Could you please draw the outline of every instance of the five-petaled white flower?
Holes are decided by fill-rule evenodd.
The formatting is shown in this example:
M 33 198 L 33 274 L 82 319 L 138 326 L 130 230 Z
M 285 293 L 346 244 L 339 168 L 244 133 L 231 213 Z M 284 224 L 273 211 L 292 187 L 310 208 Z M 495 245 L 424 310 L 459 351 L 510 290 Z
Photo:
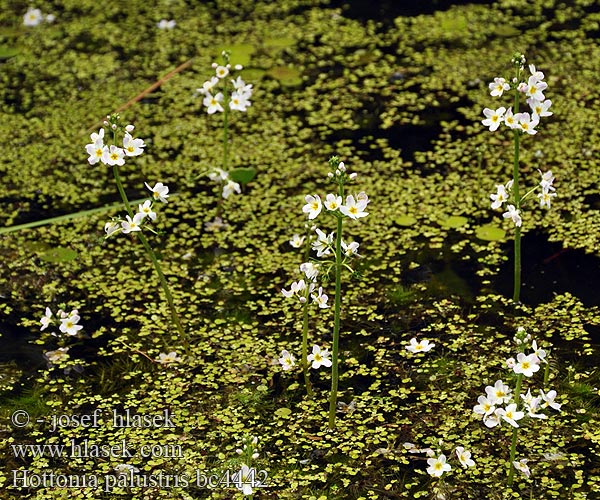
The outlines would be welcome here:
M 338 195 L 338 196 L 335 195 L 331 193 L 329 193 L 326 197 L 324 204 L 327 210 L 332 211 L 339 209 L 342 204 L 342 197 Z
M 69 357 L 68 352 L 70 347 L 62 347 L 55 350 L 46 352 L 44 355 L 48 362 L 52 364 L 57 364 L 68 359 Z
M 278 361 L 282 365 L 282 369 L 285 371 L 291 370 L 295 365 L 295 357 L 286 350 L 282 350 L 281 356 Z
M 504 408 L 499 408 L 494 411 L 496 415 L 501 418 L 514 427 L 519 427 L 517 420 L 524 418 L 524 412 L 517 411 L 517 406 L 515 403 L 511 403 Z
M 527 377 L 532 377 L 535 372 L 539 371 L 540 367 L 539 364 L 539 360 L 535 354 L 531 354 L 526 356 L 524 353 L 518 353 L 516 362 L 517 361 L 514 367 L 513 366 L 513 371 L 518 374 L 522 374 Z
M 356 219 L 364 217 L 369 213 L 364 211 L 368 203 L 368 199 L 361 199 L 355 200 L 354 196 L 348 195 L 346 198 L 346 203 L 340 206 L 341 213 L 351 218 L 356 220 Z
M 427 473 L 434 477 L 440 477 L 446 472 L 451 471 L 451 466 L 446 463 L 446 457 L 444 454 L 440 454 L 437 458 L 430 458 L 426 461 L 429 466 L 427 469 Z
M 124 158 L 125 154 L 122 148 L 120 148 L 114 145 L 109 146 L 111 147 L 103 149 L 102 162 L 108 165 L 113 165 L 122 166 L 125 162 Z
M 139 212 L 134 215 L 133 219 L 128 215 L 126 215 L 126 221 L 121 221 L 122 231 L 125 235 L 133 232 L 141 231 L 141 224 L 144 218 L 144 214 Z
M 179 357 L 175 351 L 172 351 L 168 353 L 161 353 L 160 352 L 159 357 L 156 361 L 161 364 L 166 364 L 180 362 L 181 358 Z
M 23 21 L 24 26 L 35 26 L 39 24 L 43 21 L 43 16 L 41 10 L 36 8 L 29 8 L 24 16 Z
M 540 200 L 540 206 L 541 208 L 548 207 L 546 208 L 551 208 L 551 204 L 552 198 L 557 196 L 557 194 L 556 193 L 543 190 L 542 192 L 537 194 L 537 196 Z
M 256 484 L 255 475 L 256 472 L 254 468 L 250 469 L 247 465 L 243 464 L 240 470 L 234 477 L 234 483 L 239 490 L 241 490 L 243 495 L 247 496 L 253 494 L 253 486 Z
M 145 142 L 141 139 L 137 138 L 133 138 L 129 133 L 125 133 L 123 140 L 123 148 L 125 155 L 130 156 L 136 156 L 140 155 L 144 152 Z
M 355 256 L 353 255 L 360 257 L 358 253 L 359 243 L 357 242 L 351 242 L 350 244 L 346 244 L 342 239 L 341 244 L 341 246 L 344 254 L 348 257 Z
M 81 318 L 73 311 L 70 315 L 65 318 L 61 319 L 60 331 L 68 335 L 73 336 L 77 335 L 78 331 L 82 329 L 83 327 L 77 324 Z
M 543 401 L 544 402 L 540 405 L 545 408 L 548 407 L 554 408 L 552 409 L 559 411 L 562 405 L 554 401 L 558 393 L 554 390 L 551 390 L 545 393 L 540 389 L 540 395 Z
M 510 189 L 512 186 L 512 181 L 510 181 L 506 186 L 501 184 L 496 185 L 497 190 L 497 194 L 491 194 L 490 198 L 492 201 L 491 208 L 496 209 L 500 208 L 504 203 L 508 201 L 509 195 L 507 189 Z
M 40 331 L 42 331 L 46 329 L 50 324 L 52 320 L 52 312 L 49 307 L 46 307 L 45 311 L 45 315 L 41 318 L 40 322 L 42 326 L 41 325 Z
M 318 228 L 315 228 L 315 232 L 317 233 L 317 240 L 312 243 L 312 248 L 317 251 L 317 258 L 331 253 L 331 246 L 333 242 L 333 233 L 326 235 L 323 231 Z
M 120 224 L 114 221 L 110 221 L 105 223 L 104 229 L 106 233 L 106 238 L 108 238 L 114 234 L 122 229 Z
M 465 447 L 457 446 L 455 451 L 458 459 L 461 464 L 464 468 L 475 466 L 475 462 L 471 458 L 471 452 L 464 449 Z
M 498 96 L 498 97 L 502 96 L 503 92 L 510 90 L 510 86 L 505 79 L 500 77 L 501 78 L 494 78 L 494 82 L 490 83 L 489 86 L 491 96 Z
M 229 73 L 229 68 L 226 66 L 222 66 L 220 65 L 216 67 L 216 76 L 221 79 L 226 77 Z
M 520 215 L 520 210 L 515 207 L 514 205 L 510 204 L 508 205 L 507 206 L 507 210 L 503 215 L 504 218 L 511 218 L 514 223 L 516 227 L 520 227 L 522 224 L 522 219 Z
M 522 459 L 519 461 L 513 461 L 513 466 L 522 473 L 528 478 L 530 477 L 530 470 L 528 466 L 527 465 L 527 461 L 526 459 Z
M 169 30 L 173 29 L 176 25 L 176 21 L 174 20 L 170 20 L 162 19 L 157 23 L 157 27 L 160 29 L 165 29 Z
M 317 345 L 313 345 L 312 353 L 308 355 L 307 360 L 310 363 L 312 363 L 311 367 L 314 369 L 320 368 L 321 366 L 330 367 L 332 366 L 332 362 L 329 358 L 330 354 L 327 349 L 323 350 Z
M 529 113 L 525 112 L 514 115 L 515 120 L 518 120 L 517 128 L 526 133 L 530 135 L 534 135 L 538 132 L 534 129 L 539 123 L 539 119 L 535 114 L 532 119 Z
M 142 204 L 138 204 L 138 213 L 142 214 L 144 218 L 145 216 L 149 217 L 152 221 L 156 219 L 156 214 L 152 209 L 152 202 L 151 200 L 147 200 Z
M 319 195 L 306 195 L 305 198 L 306 204 L 302 207 L 303 212 L 308 214 L 308 219 L 312 220 L 316 218 L 320 213 L 322 209 L 322 203 Z
M 169 188 L 161 182 L 158 182 L 151 188 L 148 183 L 144 182 L 145 185 L 152 193 L 154 200 L 159 200 L 164 203 L 167 203 Z
M 230 97 L 229 105 L 230 109 L 245 112 L 250 105 L 251 107 L 251 103 L 249 100 L 249 95 L 243 92 L 233 91 Z
M 538 171 L 540 174 L 542 178 L 540 182 L 540 185 L 543 190 L 551 191 L 555 191 L 555 187 L 553 185 L 555 178 L 553 175 L 551 170 L 549 170 L 543 173 L 538 168 Z
M 544 101 L 545 99 L 543 92 L 548 86 L 546 82 L 541 81 L 537 79 L 535 75 L 531 75 L 528 80 L 527 85 L 525 91 L 526 97 L 534 99 L 538 101 Z
M 506 110 L 506 107 L 501 107 L 495 110 L 495 111 L 489 108 L 484 108 L 483 112 L 486 117 L 482 122 L 483 125 L 489 127 L 489 131 L 495 131 L 499 126 L 502 122 L 503 116 Z
M 539 362 L 542 362 L 547 363 L 547 360 L 545 359 L 547 354 L 545 350 L 540 347 L 541 348 L 538 348 L 537 341 L 533 340 L 531 347 L 532 350 L 534 355 L 538 358 Z
M 429 340 L 425 340 L 417 341 L 417 338 L 411 338 L 409 345 L 405 346 L 405 349 L 412 353 L 427 352 L 431 350 L 435 345 L 434 343 L 430 343 Z
M 541 117 L 545 117 L 553 115 L 554 112 L 548 111 L 552 104 L 551 100 L 547 99 L 542 102 L 534 99 L 528 99 L 527 102 L 532 112 L 533 118 L 537 117 L 538 119 Z
M 492 404 L 497 404 L 508 403 L 511 399 L 511 390 L 509 386 L 504 384 L 501 380 L 497 380 L 494 386 L 487 386 L 485 389 L 486 395 L 487 393 L 489 399 Z
M 302 263 L 300 266 L 300 271 L 304 273 L 307 279 L 311 281 L 315 281 L 317 276 L 319 272 L 319 269 L 318 265 L 314 264 L 311 262 L 305 262 L 307 263 Z
M 292 238 L 292 239 L 289 240 L 290 245 L 294 248 L 300 248 L 303 244 L 306 238 L 306 236 L 301 236 L 297 234 L 294 234 Z
M 207 114 L 213 114 L 218 111 L 219 112 L 223 112 L 224 110 L 221 104 L 223 100 L 223 94 L 220 92 L 214 96 L 207 92 L 202 104 L 207 107 Z
M 495 400 L 491 398 L 482 395 L 478 397 L 478 405 L 474 406 L 473 411 L 477 414 L 483 415 L 484 417 L 493 414 L 496 408 L 494 404 Z
M 323 291 L 322 287 L 319 287 L 317 295 L 313 294 L 311 294 L 311 298 L 312 297 L 314 302 L 320 307 L 318 308 L 327 308 L 330 306 L 326 303 L 328 302 L 328 297 L 327 295 L 323 293 Z
M 223 186 L 222 195 L 223 199 L 227 199 L 231 194 L 236 193 L 241 193 L 241 189 L 240 184 L 231 180 L 230 180 Z
M 304 280 L 302 279 L 297 282 L 292 283 L 289 290 L 282 289 L 281 292 L 285 297 L 290 298 L 297 295 L 299 299 L 302 303 L 306 302 L 306 297 L 300 294 L 305 291 L 307 286 Z M 309 289 L 309 294 L 315 286 L 312 282 Z

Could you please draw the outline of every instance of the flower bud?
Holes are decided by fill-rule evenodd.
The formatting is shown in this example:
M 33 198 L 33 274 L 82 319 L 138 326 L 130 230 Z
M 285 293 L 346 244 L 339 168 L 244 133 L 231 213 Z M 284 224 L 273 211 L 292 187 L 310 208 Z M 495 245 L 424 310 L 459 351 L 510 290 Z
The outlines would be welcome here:
M 117 125 L 116 124 L 112 124 L 111 126 L 112 130 L 116 130 L 117 129 Z
M 341 174 L 340 170 L 338 169 L 336 169 L 335 174 L 336 176 L 340 176 Z
M 334 176 L 332 172 L 329 172 L 328 174 L 328 178 L 333 178 L 333 176 Z
M 129 133 L 133 131 L 135 127 L 131 124 L 130 124 L 125 127 L 125 131 Z
M 356 178 L 358 174 L 355 172 L 354 172 L 350 174 L 349 177 L 352 180 L 356 179 Z
M 213 69 L 216 69 L 218 65 L 218 64 L 213 62 L 211 66 Z
M 243 67 L 241 64 L 236 64 L 235 66 L 235 70 L 240 71 L 244 68 Z

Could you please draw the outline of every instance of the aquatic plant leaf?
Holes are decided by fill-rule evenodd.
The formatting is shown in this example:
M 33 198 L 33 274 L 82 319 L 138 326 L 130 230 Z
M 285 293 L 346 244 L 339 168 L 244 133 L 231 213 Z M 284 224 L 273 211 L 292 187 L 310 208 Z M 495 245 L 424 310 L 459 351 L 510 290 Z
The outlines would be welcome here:
M 13 47 L 4 46 L 0 46 L 0 59 L 7 59 L 13 57 L 18 54 L 19 50 Z
M 47 262 L 53 263 L 57 263 L 68 262 L 74 260 L 78 257 L 78 253 L 70 248 L 61 247 L 57 247 L 47 251 L 40 255 L 41 259 Z
M 417 219 L 414 217 L 407 215 L 402 215 L 394 218 L 394 221 L 397 225 L 406 227 L 411 226 L 417 223 Z
M 478 238 L 487 241 L 496 241 L 503 240 L 506 233 L 503 229 L 498 227 L 491 224 L 488 224 L 477 227 L 475 233 Z
M 254 178 L 256 174 L 256 170 L 252 167 L 243 167 L 237 168 L 229 171 L 229 177 L 234 181 L 242 184 L 246 184 Z
M 292 411 L 288 408 L 281 408 L 275 411 L 275 415 L 276 415 L 283 418 L 287 418 L 291 415 Z
M 468 218 L 461 216 L 452 216 L 445 219 L 440 220 L 439 223 L 442 227 L 449 228 L 457 228 L 466 225 L 468 222 Z
M 230 62 L 232 66 L 239 64 L 245 66 L 249 65 L 251 60 L 251 56 L 256 52 L 256 47 L 250 44 L 235 44 L 231 45 L 223 46 L 218 47 L 215 57 L 217 62 L 221 60 L 221 53 L 225 50 L 230 52 Z
M 282 86 L 292 87 L 301 85 L 302 81 L 301 75 L 300 71 L 292 67 L 286 66 L 279 66 L 271 68 L 267 72 L 266 74 L 279 81 Z

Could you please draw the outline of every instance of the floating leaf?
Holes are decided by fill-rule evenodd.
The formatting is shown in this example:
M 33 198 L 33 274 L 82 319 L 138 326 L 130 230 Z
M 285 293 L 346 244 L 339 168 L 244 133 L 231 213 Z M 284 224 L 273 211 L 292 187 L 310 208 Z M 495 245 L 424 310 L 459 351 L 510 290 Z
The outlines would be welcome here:
M 487 224 L 478 227 L 475 233 L 478 238 L 487 241 L 496 241 L 503 240 L 506 233 L 503 229 L 491 224 Z
M 19 53 L 18 49 L 12 47 L 4 46 L 0 46 L 0 59 L 5 59 L 13 57 Z
M 278 66 L 272 68 L 267 71 L 267 75 L 279 81 L 282 86 L 292 87 L 301 85 L 302 83 L 301 72 L 294 68 L 287 66 Z
M 68 262 L 73 260 L 77 258 L 78 254 L 77 252 L 69 248 L 61 247 L 56 247 L 41 254 L 40 257 L 43 260 L 47 262 L 56 263 Z
M 216 54 L 216 60 L 221 62 L 221 53 L 225 50 L 230 52 L 230 62 L 232 66 L 239 64 L 246 66 L 250 64 L 251 56 L 256 52 L 256 48 L 252 45 L 248 44 L 234 44 L 230 45 L 218 47 Z
M 451 216 L 447 218 L 438 221 L 441 226 L 447 228 L 457 228 L 466 225 L 468 222 L 468 218 L 461 216 Z
M 406 227 L 411 226 L 417 223 L 417 219 L 414 217 L 407 215 L 402 215 L 394 218 L 394 222 L 398 225 Z
M 229 177 L 234 181 L 242 184 L 246 184 L 252 180 L 256 176 L 256 171 L 253 167 L 249 167 L 245 168 L 237 168 L 229 171 Z
M 291 415 L 292 411 L 288 408 L 281 408 L 275 411 L 275 415 L 283 418 L 287 418 Z
M 272 38 L 267 38 L 263 40 L 263 46 L 269 53 L 274 54 L 285 49 L 295 46 L 296 42 L 295 38 L 289 37 L 274 37 Z
M 254 82 L 262 79 L 266 72 L 264 69 L 256 68 L 244 68 L 242 74 L 242 78 L 247 82 Z

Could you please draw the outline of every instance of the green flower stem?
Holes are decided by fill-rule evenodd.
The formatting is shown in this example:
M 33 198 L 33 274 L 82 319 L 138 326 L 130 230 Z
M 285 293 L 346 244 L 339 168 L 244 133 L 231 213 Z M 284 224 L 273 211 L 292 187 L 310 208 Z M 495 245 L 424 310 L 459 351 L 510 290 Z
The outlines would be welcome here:
M 515 427 L 513 428 L 509 462 L 509 474 L 507 483 L 509 487 L 512 487 L 514 475 L 514 467 L 513 462 L 515 461 L 516 451 L 516 447 L 519 427 Z M 515 391 L 515 401 L 519 402 L 521 398 L 520 399 L 520 394 L 523 377 L 523 375 L 521 372 L 518 376 Z
M 308 318 L 309 320 L 308 312 L 309 302 L 308 298 L 309 294 L 309 284 L 307 284 L 305 296 L 306 300 L 303 305 L 303 319 L 302 352 L 302 365 L 304 376 L 305 384 L 308 397 L 312 397 L 313 395 L 312 387 L 310 382 L 308 362 L 307 358 L 308 354 Z
M 547 361 L 545 365 L 544 374 L 543 387 L 546 388 L 548 384 L 549 380 L 550 370 L 550 366 L 548 362 Z
M 338 213 L 337 222 L 336 243 L 335 250 L 336 260 L 335 264 L 336 278 L 335 294 L 334 317 L 334 325 L 332 355 L 332 374 L 329 413 L 329 428 L 334 429 L 335 425 L 337 401 L 338 381 L 339 377 L 338 362 L 339 341 L 340 329 L 341 297 L 341 274 L 343 265 L 341 248 L 343 216 Z M 343 185 L 340 182 L 339 192 L 343 199 L 344 192 Z
M 189 339 L 183 328 L 174 304 L 173 298 L 166 279 L 155 254 L 144 234 L 138 231 L 137 235 L 144 247 L 153 264 L 166 296 L 171 313 L 173 322 L 174 322 L 184 343 L 185 350 L 189 355 Z M 133 218 L 134 214 L 122 184 L 117 165 L 113 165 L 113 172 L 116 183 L 124 205 L 130 217 Z
M 517 304 L 520 300 L 521 276 L 521 227 L 515 227 L 514 254 L 514 284 L 513 301 Z M 516 128 L 513 132 L 514 142 L 513 184 L 513 190 L 516 209 L 520 211 L 521 201 L 519 189 L 519 158 L 520 132 Z M 519 91 L 517 90 L 515 94 L 514 109 L 514 114 L 519 113 Z
M 224 97 L 223 101 L 224 105 L 223 118 L 223 169 L 226 173 L 228 170 L 228 164 L 229 160 L 228 155 L 229 151 L 228 138 L 228 116 L 229 112 L 228 99 L 228 94 L 227 89 L 224 89 L 223 92 Z

